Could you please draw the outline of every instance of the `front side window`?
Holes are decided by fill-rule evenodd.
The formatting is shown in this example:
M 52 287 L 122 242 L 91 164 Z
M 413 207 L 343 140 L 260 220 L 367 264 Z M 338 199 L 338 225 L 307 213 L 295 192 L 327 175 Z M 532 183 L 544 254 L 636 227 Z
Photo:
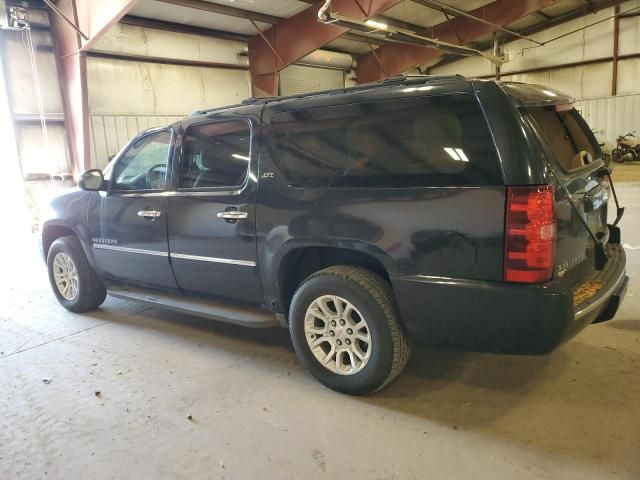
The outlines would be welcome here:
M 192 189 L 226 187 L 237 187 L 243 184 L 249 168 L 251 133 L 249 124 L 243 120 L 201 124 L 189 128 L 183 140 L 183 151 L 180 172 L 179 188 Z
M 575 109 L 559 112 L 552 108 L 531 108 L 529 112 L 534 121 L 542 132 L 560 165 L 567 171 L 571 171 L 581 168 L 595 159 L 599 153 L 592 139 L 591 131 L 587 133 L 586 126 Z
M 171 145 L 171 132 L 166 130 L 144 136 L 131 145 L 121 158 L 116 162 L 113 168 L 113 177 L 112 189 L 120 191 L 155 190 L 160 190 L 165 187 L 168 157 Z
M 351 187 L 404 187 L 446 185 L 493 185 L 502 183 L 500 166 L 489 130 L 476 99 L 469 94 L 351 104 L 276 114 L 273 121 L 280 162 L 289 184 L 300 187 L 346 186 Z

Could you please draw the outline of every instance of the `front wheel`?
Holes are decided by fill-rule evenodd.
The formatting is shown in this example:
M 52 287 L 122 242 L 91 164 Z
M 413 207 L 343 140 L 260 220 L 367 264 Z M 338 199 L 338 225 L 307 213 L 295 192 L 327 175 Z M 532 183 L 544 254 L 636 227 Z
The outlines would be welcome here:
M 53 291 L 59 303 L 67 310 L 78 313 L 88 311 L 96 308 L 103 303 L 106 297 L 106 290 L 88 262 L 78 238 L 74 236 L 65 236 L 54 241 L 49 250 L 47 257 L 47 264 L 50 283 Z
M 611 152 L 611 156 L 612 160 L 618 163 L 622 163 L 624 162 L 624 158 L 622 150 L 618 148 L 616 148 Z
M 291 337 L 295 349 L 303 364 L 316 379 L 328 387 L 343 393 L 358 395 L 371 393 L 381 389 L 394 380 L 405 366 L 409 356 L 410 347 L 406 333 L 399 319 L 390 285 L 374 273 L 361 268 L 348 266 L 336 266 L 319 271 L 307 278 L 296 291 L 291 304 L 289 319 Z

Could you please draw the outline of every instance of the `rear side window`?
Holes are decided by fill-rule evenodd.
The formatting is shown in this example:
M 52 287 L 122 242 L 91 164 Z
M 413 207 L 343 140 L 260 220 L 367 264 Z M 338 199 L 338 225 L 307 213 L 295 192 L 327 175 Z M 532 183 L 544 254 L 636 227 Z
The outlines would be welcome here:
M 586 165 L 598 157 L 599 152 L 592 140 L 592 134 L 588 132 L 586 124 L 575 109 L 558 112 L 551 108 L 535 108 L 528 110 L 531 116 L 546 139 L 557 160 L 566 171 L 574 171 Z M 586 152 L 590 156 L 585 156 Z
M 461 94 L 456 95 L 351 104 L 280 113 L 274 116 L 273 125 L 281 165 L 289 184 L 298 187 L 348 186 L 353 187 L 402 187 L 444 185 L 491 185 L 503 183 L 499 163 L 489 130 L 475 97 Z
M 191 189 L 240 186 L 244 182 L 248 169 L 250 157 L 250 125 L 244 121 L 236 121 L 220 122 L 195 125 L 188 129 L 183 141 L 183 152 L 181 161 L 179 187 Z

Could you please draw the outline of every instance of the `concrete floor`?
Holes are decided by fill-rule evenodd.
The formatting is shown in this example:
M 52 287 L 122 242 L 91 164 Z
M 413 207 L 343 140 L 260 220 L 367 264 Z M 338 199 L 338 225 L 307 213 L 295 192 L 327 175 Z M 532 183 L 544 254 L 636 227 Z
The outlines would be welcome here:
M 96 313 L 74 315 L 59 307 L 49 289 L 43 265 L 31 250 L 32 245 L 15 237 L 3 257 L 5 275 L 0 275 L 0 479 L 29 478 L 146 478 L 307 479 L 318 478 L 425 479 L 451 478 L 530 479 L 640 479 L 640 250 L 627 248 L 631 286 L 621 312 L 614 321 L 590 327 L 554 353 L 544 357 L 524 357 L 416 350 L 404 374 L 389 388 L 370 398 L 353 398 L 334 393 L 314 381 L 298 364 L 285 330 L 252 331 L 110 299 Z M 640 245 L 640 181 L 620 184 L 620 195 L 628 207 L 624 223 L 624 242 L 635 249 Z

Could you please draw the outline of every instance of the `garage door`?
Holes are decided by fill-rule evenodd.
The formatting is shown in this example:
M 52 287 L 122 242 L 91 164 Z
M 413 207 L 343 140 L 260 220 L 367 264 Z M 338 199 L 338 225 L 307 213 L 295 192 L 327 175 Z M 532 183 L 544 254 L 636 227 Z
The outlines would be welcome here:
M 316 91 L 340 88 L 344 88 L 344 72 L 343 70 L 297 65 L 292 65 L 280 71 L 280 95 L 292 95 Z

